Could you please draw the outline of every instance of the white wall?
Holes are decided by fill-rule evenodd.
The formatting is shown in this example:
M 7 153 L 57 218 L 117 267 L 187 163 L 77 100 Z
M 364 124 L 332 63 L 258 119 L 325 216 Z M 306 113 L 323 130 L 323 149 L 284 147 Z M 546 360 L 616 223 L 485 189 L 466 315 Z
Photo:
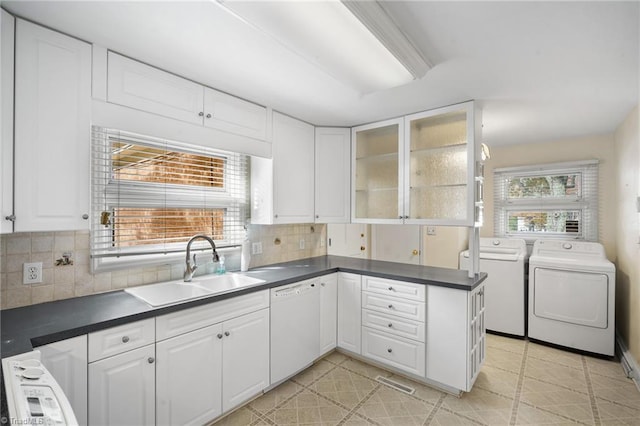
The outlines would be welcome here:
M 615 203 L 618 209 L 614 222 L 616 223 L 616 245 L 617 257 L 615 261 L 617 269 L 616 274 L 616 327 L 636 361 L 640 361 L 640 217 L 636 205 L 636 197 L 640 197 L 640 139 L 639 119 L 640 111 L 637 106 L 615 132 L 615 156 L 617 164 L 616 182 L 611 191 L 615 196 Z

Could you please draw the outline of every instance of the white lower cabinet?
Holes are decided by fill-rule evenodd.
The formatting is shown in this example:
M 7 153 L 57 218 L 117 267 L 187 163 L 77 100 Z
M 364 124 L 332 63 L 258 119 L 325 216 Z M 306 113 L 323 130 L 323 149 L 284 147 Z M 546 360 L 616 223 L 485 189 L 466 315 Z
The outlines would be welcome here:
M 363 327 L 362 338 L 362 355 L 366 357 L 391 366 L 418 376 L 424 376 L 425 364 L 425 347 L 424 343 L 401 337 L 395 336 L 391 334 Z
M 484 299 L 484 283 L 471 291 L 463 291 L 451 288 L 435 286 L 428 286 L 427 307 L 427 329 L 426 378 L 456 389 L 464 391 L 470 391 L 485 360 L 486 348 L 486 333 L 484 319 L 485 308 Z
M 361 353 L 361 276 L 357 274 L 338 272 L 338 316 L 337 339 L 337 347 L 343 349 L 359 354 Z
M 222 406 L 223 412 L 229 411 L 257 394 L 269 386 L 269 309 L 265 309 L 228 321 L 223 324 L 222 381 Z
M 319 278 L 320 286 L 320 356 L 336 348 L 337 330 L 337 301 L 338 277 L 336 273 Z
M 41 360 L 43 364 L 53 375 L 71 404 L 78 423 L 82 426 L 87 425 L 87 334 L 76 337 L 56 342 L 36 348 L 41 352 Z
M 134 425 L 138 426 L 155 425 L 155 345 L 149 345 L 91 363 L 88 368 L 89 382 L 89 424 L 93 426 L 104 425 Z
M 157 363 L 156 368 L 156 409 L 158 425 L 200 425 L 222 414 L 222 323 L 211 326 L 162 341 L 156 344 Z

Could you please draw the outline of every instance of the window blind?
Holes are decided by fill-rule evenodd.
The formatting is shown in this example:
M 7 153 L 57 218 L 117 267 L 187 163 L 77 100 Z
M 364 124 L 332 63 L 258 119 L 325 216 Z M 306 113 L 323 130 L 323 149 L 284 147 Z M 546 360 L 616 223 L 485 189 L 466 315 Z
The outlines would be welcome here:
M 244 228 L 248 215 L 248 182 L 247 159 L 245 155 L 202 147 L 110 129 L 93 126 L 92 131 L 92 190 L 91 253 L 94 269 L 104 269 L 127 263 L 126 258 L 135 259 L 136 264 L 166 261 L 170 255 L 184 253 L 187 241 L 195 234 L 205 234 L 213 238 L 219 248 L 239 246 L 244 237 Z M 209 247 L 199 243 L 194 249 Z
M 497 236 L 506 237 L 510 236 L 532 240 L 543 238 L 567 238 L 598 241 L 598 192 L 599 180 L 597 159 L 579 162 L 561 163 L 494 169 L 494 231 Z

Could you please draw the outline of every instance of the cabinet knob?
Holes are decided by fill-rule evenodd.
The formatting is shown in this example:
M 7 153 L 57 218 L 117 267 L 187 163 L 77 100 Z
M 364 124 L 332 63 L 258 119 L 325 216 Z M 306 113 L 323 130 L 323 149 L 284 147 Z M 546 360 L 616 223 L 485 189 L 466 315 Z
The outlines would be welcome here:
M 412 252 L 412 256 L 413 254 L 414 256 L 419 254 L 419 251 L 416 249 L 415 248 Z
M 393 309 L 394 308 L 392 304 L 389 304 L 388 307 L 389 309 Z
M 224 338 L 222 337 L 224 336 L 220 333 L 216 335 L 218 336 L 217 337 L 220 339 Z
M 322 282 L 321 285 L 323 287 L 327 286 L 326 285 L 326 283 Z
M 365 251 L 366 249 L 366 247 L 365 246 L 361 246 L 360 249 L 361 251 Z
M 389 292 L 390 291 L 394 291 L 394 289 L 391 285 L 390 287 L 388 287 Z
M 388 348 L 387 351 L 388 353 L 392 353 L 392 348 Z
M 226 331 L 225 330 L 224 335 L 228 337 L 229 335 L 230 337 L 230 332 L 228 331 Z
M 147 360 L 149 364 L 153 364 L 155 361 L 156 360 L 152 357 L 149 357 Z
M 319 219 L 319 215 L 316 215 L 315 218 L 318 219 Z
M 88 220 L 89 216 L 89 215 L 85 213 L 85 214 L 82 215 L 82 219 L 87 220 Z
M 130 340 L 131 339 L 127 336 L 123 336 L 122 338 L 122 342 L 125 343 L 129 342 Z
M 13 222 L 17 221 L 16 220 L 16 216 L 12 214 L 13 215 L 5 216 L 5 220 Z
M 400 214 L 399 219 L 403 219 L 403 216 L 401 215 Z
M 202 117 L 203 115 L 204 117 L 204 111 L 203 113 L 202 111 L 198 113 L 198 116 Z
M 404 216 L 404 219 L 408 219 L 411 217 L 407 215 L 408 216 Z
M 393 324 L 392 326 L 392 323 L 389 323 L 388 326 L 390 328 L 392 328 Z
M 210 119 L 212 116 L 212 114 L 208 113 L 206 116 L 206 118 Z
M 273 216 L 276 218 L 278 218 L 278 215 L 276 214 Z

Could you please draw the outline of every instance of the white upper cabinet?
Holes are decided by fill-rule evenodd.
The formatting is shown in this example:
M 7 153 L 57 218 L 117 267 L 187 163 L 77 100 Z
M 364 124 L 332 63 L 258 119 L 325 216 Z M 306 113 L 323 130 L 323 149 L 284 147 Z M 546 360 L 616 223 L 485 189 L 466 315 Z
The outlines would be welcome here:
M 205 87 L 204 94 L 204 125 L 213 128 L 262 140 L 266 139 L 267 117 L 266 108 L 243 100 L 239 98 Z
M 350 141 L 351 133 L 349 128 L 315 128 L 315 223 L 350 223 L 350 157 L 351 145 Z
M 352 185 L 353 189 L 352 198 L 352 222 L 367 223 L 383 223 L 396 224 L 403 223 L 404 214 L 403 209 L 403 180 L 404 175 L 401 169 L 403 162 L 403 153 L 402 149 L 404 127 L 402 118 L 399 118 L 352 128 Z
M 0 61 L 0 233 L 9 233 L 13 231 L 13 114 L 14 90 L 14 40 L 15 18 L 5 11 L 0 9 L 1 14 Z
M 89 228 L 89 170 L 91 75 L 91 45 L 81 41 L 22 20 L 16 22 L 15 82 L 15 210 L 16 218 L 14 230 L 18 232 L 75 230 Z
M 107 96 L 108 102 L 133 108 L 170 118 L 260 140 L 267 139 L 267 109 L 263 107 L 230 95 L 217 91 L 170 73 L 108 51 Z
M 473 226 L 476 220 L 474 210 L 481 205 L 481 200 L 476 200 L 475 163 L 476 143 L 479 132 L 479 119 L 472 101 L 355 128 L 352 131 L 353 160 L 352 197 L 352 222 L 391 224 L 396 223 Z
M 253 157 L 251 164 L 251 221 L 255 224 L 270 224 L 307 223 L 314 222 L 314 126 L 282 114 L 273 112 L 273 140 L 272 144 L 273 158 L 269 159 Z
M 405 133 L 404 190 L 405 198 L 404 202 L 405 222 L 418 224 L 465 225 L 470 226 L 474 225 L 475 131 L 474 106 L 473 101 L 410 115 L 405 117 Z
M 203 120 L 204 91 L 201 85 L 158 69 L 113 53 L 109 51 L 108 55 L 107 90 L 107 98 L 108 102 L 114 103 L 176 119 L 197 124 L 202 124 Z

